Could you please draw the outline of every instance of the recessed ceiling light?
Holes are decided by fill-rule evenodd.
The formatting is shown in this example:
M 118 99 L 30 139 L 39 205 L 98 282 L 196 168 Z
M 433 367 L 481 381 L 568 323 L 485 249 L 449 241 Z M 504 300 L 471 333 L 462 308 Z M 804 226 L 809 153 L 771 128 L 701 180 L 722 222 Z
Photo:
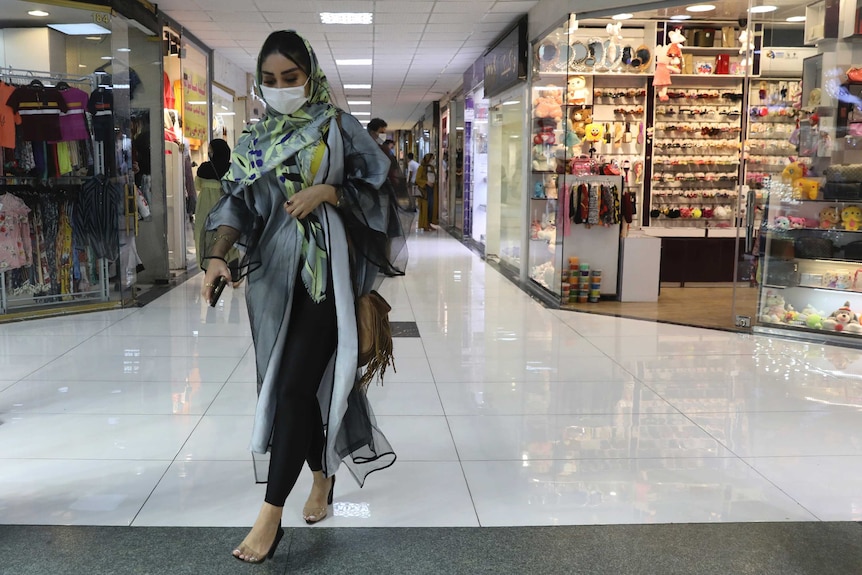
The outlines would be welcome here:
M 28 15 L 36 17 L 46 17 L 50 15 L 48 12 L 41 10 L 30 10 L 32 11 L 28 11 Z
M 111 56 L 104 56 L 100 58 L 103 60 L 111 60 L 114 58 Z
M 768 13 L 777 10 L 777 7 L 772 5 L 764 5 L 760 6 L 756 6 L 749 9 L 749 13 Z
M 368 66 L 372 65 L 372 59 L 341 59 L 335 61 L 336 65 L 341 66 Z
M 370 105 L 372 101 L 364 100 L 348 100 L 348 105 Z
M 671 21 L 672 20 L 678 21 L 691 19 L 691 15 L 681 14 L 679 15 L 675 15 L 670 17 Z
M 79 64 L 78 67 L 81 68 L 87 68 L 87 65 L 85 64 Z
M 802 15 L 804 16 L 793 16 L 786 18 L 787 23 L 788 22 L 802 22 L 806 21 L 806 16 Z
M 715 5 L 703 4 L 701 5 L 695 5 L 687 7 L 686 10 L 690 12 L 706 12 L 710 11 L 715 10 Z
M 627 13 L 620 13 L 622 14 L 617 14 L 613 16 L 612 17 L 613 20 L 625 20 L 633 18 L 633 14 Z
M 371 89 L 371 84 L 344 84 L 343 87 L 345 89 Z
M 118 48 L 117 51 L 120 52 L 131 52 L 131 49 L 129 48 Z
M 321 24 L 372 24 L 373 17 L 372 13 L 331 12 L 320 12 Z
M 99 34 L 110 34 L 111 31 L 95 23 L 83 23 L 79 24 L 48 24 L 49 27 L 67 35 L 83 35 L 85 36 Z
M 87 40 L 100 41 L 102 40 L 102 37 L 100 36 L 86 36 L 86 38 Z

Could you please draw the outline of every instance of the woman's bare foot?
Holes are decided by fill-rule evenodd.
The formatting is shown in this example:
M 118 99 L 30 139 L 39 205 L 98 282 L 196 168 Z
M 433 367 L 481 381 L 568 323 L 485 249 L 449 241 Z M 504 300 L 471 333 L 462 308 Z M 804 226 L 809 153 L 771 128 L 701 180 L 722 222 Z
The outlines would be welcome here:
M 254 525 L 249 533 L 243 541 L 232 553 L 238 559 L 250 562 L 257 562 L 266 556 L 274 542 L 280 525 L 283 507 L 276 507 L 264 502 Z
M 331 490 L 334 477 L 326 478 L 321 470 L 313 473 L 314 478 L 311 492 L 303 510 L 303 517 L 308 524 L 319 522 L 327 516 L 328 504 L 328 497 Z

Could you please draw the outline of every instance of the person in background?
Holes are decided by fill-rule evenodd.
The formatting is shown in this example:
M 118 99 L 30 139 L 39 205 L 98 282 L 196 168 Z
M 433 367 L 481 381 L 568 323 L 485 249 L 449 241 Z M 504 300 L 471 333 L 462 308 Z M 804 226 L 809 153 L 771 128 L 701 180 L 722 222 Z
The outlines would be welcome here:
M 222 196 L 221 180 L 230 168 L 231 150 L 227 142 L 222 139 L 215 139 L 210 142 L 208 149 L 209 161 L 205 162 L 198 167 L 194 182 L 198 197 L 195 214 L 195 240 L 198 265 L 202 264 L 202 235 L 205 230 L 204 226 L 208 214 Z M 231 248 L 225 259 L 234 265 L 238 264 L 239 256 L 237 248 Z
M 386 139 L 386 130 L 388 125 L 382 118 L 373 118 L 368 124 L 366 128 L 369 133 L 372 137 L 379 145 L 383 145 Z
M 434 201 L 434 187 L 436 180 L 435 168 L 433 162 L 434 154 L 428 153 L 423 158 L 422 162 L 417 170 L 415 182 L 422 194 L 418 201 L 419 205 L 419 217 L 418 228 L 425 231 L 432 231 L 431 227 Z
M 410 207 L 411 211 L 417 211 L 417 197 L 422 196 L 416 184 L 416 177 L 419 164 L 415 159 L 414 153 L 410 152 L 407 156 L 408 160 L 406 180 L 410 197 Z
M 389 160 L 354 117 L 332 105 L 330 85 L 310 44 L 294 31 L 276 31 L 265 40 L 258 56 L 256 84 L 267 106 L 265 118 L 245 131 L 232 155 L 230 168 L 223 180 L 224 194 L 207 216 L 202 298 L 210 302 L 218 278 L 232 278 L 225 257 L 236 242 L 245 246 L 241 271 L 247 275 L 246 299 L 255 350 L 258 398 L 251 439 L 252 454 L 270 453 L 265 499 L 251 531 L 232 553 L 239 560 L 256 564 L 272 557 L 284 533 L 281 523 L 285 502 L 306 463 L 313 472 L 312 489 L 301 515 L 309 525 L 325 518 L 333 497 L 336 470 L 345 464 L 361 486 L 368 474 L 394 464 L 395 454 L 376 424 L 366 394 L 359 388 L 358 351 L 355 299 L 373 289 L 386 253 L 388 220 L 381 211 L 388 193 L 381 191 L 389 168 Z

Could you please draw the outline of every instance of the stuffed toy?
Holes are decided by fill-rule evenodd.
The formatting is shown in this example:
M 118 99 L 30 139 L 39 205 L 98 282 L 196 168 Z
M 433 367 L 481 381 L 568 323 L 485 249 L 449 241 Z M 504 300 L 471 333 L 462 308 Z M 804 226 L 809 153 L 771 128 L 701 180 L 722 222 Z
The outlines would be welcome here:
M 806 327 L 813 329 L 823 329 L 823 319 L 821 315 L 813 313 L 806 316 L 805 323 Z
M 535 99 L 534 106 L 534 117 L 539 118 L 551 118 L 558 121 L 562 118 L 562 94 L 561 90 L 543 90 L 544 95 Z
M 586 77 L 578 75 L 568 79 L 567 86 L 566 102 L 570 105 L 585 105 L 587 102 L 589 92 L 586 88 Z
M 776 216 L 773 222 L 773 229 L 779 231 L 790 230 L 790 219 L 785 216 Z
M 574 155 L 574 147 L 579 145 L 581 143 L 581 139 L 577 133 L 571 119 L 567 118 L 566 122 L 565 145 L 568 150 L 569 155 Z
M 541 144 L 550 145 L 554 145 L 556 141 L 555 131 L 556 127 L 556 123 L 553 119 L 547 118 L 536 118 L 536 135 L 534 136 L 533 143 L 537 145 Z
M 789 324 L 798 322 L 800 315 L 800 313 L 795 310 L 792 305 L 788 304 L 784 315 L 783 322 Z
M 785 167 L 781 174 L 782 179 L 790 182 L 791 186 L 793 199 L 803 199 L 807 196 L 808 200 L 817 200 L 819 189 L 819 181 L 804 177 L 808 174 L 808 169 L 806 165 L 799 162 L 792 162 Z
M 819 216 L 819 229 L 833 229 L 837 228 L 839 223 L 841 220 L 837 208 L 832 206 L 827 206 L 820 211 Z
M 671 59 L 668 53 L 668 47 L 663 45 L 657 45 L 655 51 L 656 65 L 654 77 L 654 86 L 658 88 L 659 100 L 663 102 L 670 101 L 667 92 L 667 86 L 671 85 L 670 70 Z
M 583 107 L 572 110 L 571 115 L 571 122 L 575 133 L 579 138 L 584 139 L 586 135 L 586 126 L 592 122 L 592 108 L 584 106 Z
M 605 130 L 604 126 L 600 123 L 590 123 L 585 126 L 585 133 L 584 140 L 591 142 L 595 142 L 602 141 L 605 134 Z
M 761 311 L 759 319 L 764 323 L 781 323 L 786 313 L 785 302 L 784 297 L 773 290 L 769 290 L 766 295 L 764 307 Z
M 790 229 L 804 229 L 806 226 L 806 220 L 802 217 L 797 217 L 791 216 L 788 217 Z
M 534 189 L 533 196 L 534 199 L 545 199 L 545 191 L 543 183 L 541 181 L 537 181 L 534 185 Z
M 558 199 L 557 179 L 557 175 L 544 175 L 544 197 L 551 199 Z
M 667 49 L 667 55 L 670 60 L 668 68 L 671 73 L 679 74 L 681 72 L 682 54 L 682 46 L 685 42 L 685 36 L 677 29 L 673 29 L 668 34 L 668 39 L 671 42 Z
M 844 208 L 841 212 L 841 218 L 845 230 L 850 231 L 858 231 L 862 222 L 862 209 L 858 206 L 852 205 Z
M 852 285 L 852 274 L 848 271 L 841 270 L 843 271 L 838 272 L 836 280 L 836 288 L 842 290 L 847 290 L 851 289 Z
M 538 172 L 543 172 L 554 171 L 557 162 L 551 160 L 547 153 L 547 146 L 539 145 L 535 145 L 533 148 L 532 170 Z
M 848 300 L 842 307 L 835 311 L 829 316 L 835 323 L 833 329 L 836 331 L 843 331 L 852 323 L 858 324 L 858 318 L 854 312 L 850 308 L 850 303 Z

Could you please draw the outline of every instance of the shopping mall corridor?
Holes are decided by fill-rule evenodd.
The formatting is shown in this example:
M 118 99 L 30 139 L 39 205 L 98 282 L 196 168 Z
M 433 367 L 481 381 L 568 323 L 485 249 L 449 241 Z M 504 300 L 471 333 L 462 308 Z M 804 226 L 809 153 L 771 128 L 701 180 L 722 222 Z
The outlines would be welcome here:
M 453 238 L 440 231 L 411 237 L 409 270 L 404 278 L 386 279 L 380 292 L 394 305 L 396 370 L 368 392 L 380 425 L 399 455 L 394 467 L 371 476 L 362 490 L 344 474 L 338 483 L 332 517 L 311 529 L 299 518 L 311 480 L 305 473 L 285 506 L 288 540 L 258 573 L 859 573 L 862 566 L 862 379 L 862 351 L 761 337 L 546 309 Z M 0 573 L 234 573 L 254 568 L 229 559 L 228 552 L 254 520 L 265 490 L 256 484 L 247 448 L 255 403 L 252 342 L 242 293 L 226 290 L 223 302 L 213 310 L 200 300 L 198 275 L 145 307 L 0 325 Z

